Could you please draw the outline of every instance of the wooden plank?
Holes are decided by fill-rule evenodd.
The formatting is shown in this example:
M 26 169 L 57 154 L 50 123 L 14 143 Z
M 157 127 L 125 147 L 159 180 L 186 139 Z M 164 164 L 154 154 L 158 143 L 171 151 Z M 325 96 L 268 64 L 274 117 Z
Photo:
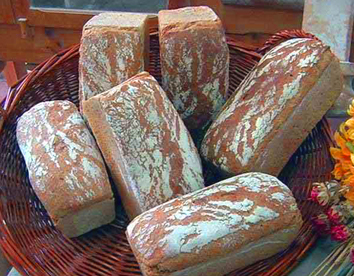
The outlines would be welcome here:
M 287 29 L 301 29 L 302 19 L 302 11 L 268 9 L 252 7 L 242 7 L 225 5 L 224 10 L 224 25 L 227 33 L 236 34 L 256 33 L 273 34 L 279 31 Z
M 28 24 L 31 26 L 42 26 L 54 28 L 61 28 L 77 30 L 82 30 L 85 23 L 95 15 L 101 13 L 97 11 L 68 10 L 66 9 L 30 9 L 28 16 Z M 153 25 L 157 25 L 157 15 L 151 15 L 150 19 Z
M 64 28 L 76 30 L 81 30 L 85 23 L 95 15 L 100 12 L 91 11 L 93 12 L 88 11 L 86 12 L 78 10 L 46 9 L 39 9 L 30 9 L 30 13 L 28 15 L 28 24 L 31 26 L 41 26 L 57 28 Z
M 18 25 L 0 25 L 0 41 L 4 41 L 0 45 L 0 60 L 24 61 L 34 63 L 39 63 L 55 54 L 59 51 L 80 42 L 81 35 L 81 31 L 75 30 L 59 29 L 38 27 L 34 27 L 33 32 L 35 36 L 31 39 L 22 39 Z M 233 34 L 232 36 L 236 39 L 250 45 L 260 47 L 269 36 L 266 34 L 254 34 L 250 33 L 245 35 Z M 151 19 L 150 27 L 156 28 L 157 21 L 156 17 Z
M 302 12 L 300 11 L 256 8 L 232 6 L 228 5 L 222 6 L 215 5 L 216 1 L 212 6 L 221 17 L 228 33 L 240 34 L 249 33 L 273 33 L 285 29 L 293 29 L 297 28 L 301 29 L 302 17 Z M 57 28 L 64 28 L 76 30 L 81 30 L 83 26 L 93 15 L 98 13 L 97 11 L 87 12 L 75 10 L 43 9 L 30 9 L 30 13 L 28 15 L 28 24 L 31 26 L 43 26 Z M 193 0 L 194 4 L 202 4 L 205 0 Z
M 250 7 L 240 7 L 227 5 L 223 5 L 220 0 L 184 0 L 182 1 L 171 1 L 171 7 L 176 7 L 188 5 L 208 5 L 216 11 L 222 19 L 227 30 L 227 32 L 240 34 L 252 32 L 267 33 L 273 33 L 280 30 L 287 29 L 301 28 L 302 18 L 302 11 L 280 10 Z M 14 7 L 17 17 L 27 17 L 29 26 L 43 26 L 57 28 L 64 28 L 77 30 L 81 30 L 83 26 L 91 17 L 100 12 L 96 11 L 68 10 L 64 9 L 49 9 L 33 8 L 29 9 L 28 0 L 12 0 L 14 3 Z
M 30 9 L 30 0 L 10 0 L 12 4 L 13 12 L 14 10 L 15 19 L 23 17 L 27 17 L 28 14 Z
M 84 24 L 93 16 L 99 13 L 98 11 L 90 11 L 61 9 L 33 8 L 30 5 L 30 0 L 5 0 L 7 1 L 11 1 L 15 16 L 15 19 L 21 18 L 27 18 L 27 22 L 29 26 L 39 26 L 59 28 L 63 28 L 81 30 Z
M 0 24 L 0 60 L 24 61 L 38 63 L 50 57 L 60 50 L 80 42 L 81 34 L 82 25 L 94 14 L 76 14 L 71 11 L 59 10 L 31 10 L 32 16 L 32 20 L 28 21 L 29 26 L 32 26 L 34 35 L 33 39 L 22 39 L 19 26 L 15 25 Z M 293 29 L 301 27 L 302 16 L 302 12 L 296 11 L 274 10 L 270 9 L 241 7 L 226 5 L 224 7 L 224 22 L 227 33 L 232 35 L 241 41 L 257 46 L 261 45 L 269 35 L 284 29 Z M 156 15 L 151 21 L 152 28 L 157 25 Z M 354 47 L 352 47 L 351 53 L 351 61 L 354 61 Z M 2 4 L 6 1 L 11 0 L 0 0 Z M 194 1 L 203 1 L 201 0 L 191 0 Z M 44 25 L 49 28 L 43 28 Z M 14 0 L 17 1 L 25 1 L 23 0 Z M 25 12 L 24 8 L 21 12 Z
M 6 64 L 6 65 L 3 72 L 4 75 L 8 86 L 12 86 L 14 84 L 22 77 L 27 73 L 24 62 L 16 62 L 8 61 Z
M 0 23 L 6 23 L 11 24 L 15 23 L 15 19 L 11 3 L 11 0 L 0 0 Z
M 31 8 L 27 16 L 29 26 L 42 26 L 54 28 L 61 28 L 77 30 L 81 30 L 85 23 L 95 15 L 101 13 L 97 11 L 68 10 L 66 9 L 51 9 Z M 152 15 L 153 18 L 157 15 Z
M 80 42 L 81 35 L 81 31 L 77 30 L 58 29 L 39 27 L 33 27 L 34 36 L 30 39 L 22 39 L 20 29 L 18 25 L 6 25 L 0 24 L 0 60 L 7 61 L 29 62 L 34 63 L 39 63 L 52 56 L 61 50 L 67 48 Z
M 30 39 L 22 39 L 19 25 L 12 25 L 0 24 L 0 42 L 0 60 L 7 61 L 21 61 L 39 63 L 55 54 L 63 49 L 67 48 L 80 42 L 81 36 L 81 29 L 77 30 L 60 28 L 31 27 L 33 35 Z M 156 29 L 157 27 L 157 16 L 152 16 L 149 20 L 149 27 Z
M 190 6 L 190 2 L 192 1 L 189 0 L 169 0 L 167 5 L 168 9 L 176 9 L 184 7 Z

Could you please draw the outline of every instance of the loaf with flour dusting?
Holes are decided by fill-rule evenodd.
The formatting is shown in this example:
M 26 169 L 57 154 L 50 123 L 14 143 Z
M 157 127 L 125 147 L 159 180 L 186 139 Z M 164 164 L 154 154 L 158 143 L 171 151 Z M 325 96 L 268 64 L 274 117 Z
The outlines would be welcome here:
M 165 10 L 159 12 L 159 30 L 161 65 L 162 77 L 162 87 L 166 92 L 189 129 L 198 129 L 204 127 L 221 108 L 225 101 L 227 95 L 229 78 L 229 52 L 223 27 L 221 21 L 212 9 L 208 7 L 189 7 L 173 10 Z
M 107 12 L 95 16 L 84 25 L 80 48 L 79 75 L 79 82 L 80 86 L 79 93 L 81 105 L 82 108 L 82 102 L 119 84 L 138 73 L 143 71 L 148 67 L 149 57 L 149 30 L 147 24 L 148 14 L 129 13 Z
M 318 41 L 304 38 L 290 40 L 275 47 L 264 56 L 256 67 L 246 78 L 225 105 L 207 132 L 202 144 L 201 151 L 202 156 L 216 166 L 227 175 L 233 175 L 254 171 L 267 173 L 275 176 L 279 174 L 292 155 L 333 104 L 342 90 L 343 80 L 339 62 L 327 46 Z
M 117 187 L 125 209 L 131 219 L 143 212 L 148 210 L 171 199 L 205 187 L 202 172 L 201 161 L 196 148 L 187 130 L 177 112 L 156 80 L 148 72 L 143 72 L 104 93 L 91 98 L 83 103 L 83 112 L 88 121 Z
M 220 276 L 271 256 L 287 248 L 296 237 L 302 224 L 302 219 L 295 200 L 289 188 L 272 176 L 261 173 L 248 173 L 225 180 L 203 189 L 170 201 L 143 213 L 132 221 L 127 228 L 126 235 L 142 271 L 145 276 Z
M 100 226 L 112 222 L 115 217 L 115 210 L 113 194 L 103 159 L 93 137 L 87 128 L 75 105 L 67 101 L 52 101 L 39 103 L 21 116 L 17 125 L 17 140 L 28 170 L 30 182 L 36 194 L 44 206 L 56 227 L 69 237 L 76 237 Z

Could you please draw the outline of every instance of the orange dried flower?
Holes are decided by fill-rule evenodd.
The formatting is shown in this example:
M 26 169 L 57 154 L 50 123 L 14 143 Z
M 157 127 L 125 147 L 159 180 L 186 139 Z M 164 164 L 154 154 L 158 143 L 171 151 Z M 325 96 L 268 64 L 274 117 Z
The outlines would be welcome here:
M 347 112 L 351 117 L 354 117 L 354 99 L 351 104 L 350 104 L 348 109 Z
M 344 124 L 346 124 L 344 125 L 350 128 L 351 129 L 353 129 L 354 127 L 354 118 L 352 118 L 348 119 Z
M 345 193 L 345 197 L 347 198 L 349 202 L 354 202 L 354 99 L 348 109 L 348 114 L 352 117 L 345 122 L 341 124 L 337 132 L 335 133 L 334 138 L 336 143 L 336 147 L 331 147 L 330 150 L 331 155 L 335 160 L 335 166 L 332 172 L 333 175 L 336 180 L 340 180 L 342 185 L 348 187 L 348 192 Z
M 335 141 L 338 146 L 339 146 L 342 151 L 343 155 L 348 156 L 349 156 L 351 152 L 347 146 L 348 141 L 341 136 L 337 131 L 334 136 Z M 348 137 L 349 139 L 349 134 Z
M 336 180 L 340 180 L 343 176 L 344 174 L 341 163 L 336 163 L 335 166 L 334 171 L 333 169 L 332 173 L 334 176 Z
M 354 139 L 354 129 L 350 129 L 347 131 L 348 137 L 352 142 Z

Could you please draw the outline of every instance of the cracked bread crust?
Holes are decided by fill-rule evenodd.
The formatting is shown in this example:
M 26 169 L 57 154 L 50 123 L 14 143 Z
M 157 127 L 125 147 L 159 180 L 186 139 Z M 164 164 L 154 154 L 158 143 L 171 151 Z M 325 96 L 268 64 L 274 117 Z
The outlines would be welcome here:
M 204 158 L 216 166 L 226 175 L 233 175 L 253 171 L 258 171 L 277 176 L 292 155 L 333 104 L 342 90 L 343 84 L 343 79 L 338 60 L 327 46 L 316 40 L 300 38 L 302 39 L 292 39 L 277 46 L 267 53 L 256 67 L 246 78 L 225 105 L 209 129 L 202 143 L 201 153 Z
M 78 236 L 102 225 L 112 222 L 115 217 L 114 201 L 113 194 L 103 159 L 94 139 L 83 120 L 75 105 L 68 101 L 50 101 L 38 104 L 22 115 L 17 124 L 17 140 L 21 151 L 24 157 L 29 174 L 29 180 L 36 194 L 42 203 L 56 226 L 68 237 Z M 101 208 L 92 208 L 97 205 Z
M 302 218 L 295 201 L 290 190 L 275 177 L 261 173 L 248 173 L 225 180 L 211 186 L 173 200 L 152 209 L 142 214 L 132 221 L 128 227 L 126 233 L 129 242 L 145 276 L 155 276 L 182 275 L 186 276 L 207 275 L 219 276 L 275 254 L 284 249 L 295 239 L 302 224 Z
M 177 112 L 156 80 L 148 72 L 143 72 L 104 93 L 91 98 L 83 103 L 83 112 L 86 117 L 113 177 L 128 216 L 132 219 L 143 212 L 174 198 L 205 187 L 202 173 L 201 161 L 196 148 L 187 130 Z

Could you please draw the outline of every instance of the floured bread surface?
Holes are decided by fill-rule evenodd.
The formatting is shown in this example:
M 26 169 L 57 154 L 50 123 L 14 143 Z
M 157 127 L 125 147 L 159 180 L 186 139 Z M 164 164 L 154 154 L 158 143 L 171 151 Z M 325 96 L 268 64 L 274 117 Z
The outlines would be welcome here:
M 83 29 L 80 50 L 79 73 L 79 79 L 80 89 L 79 94 L 81 102 L 86 100 L 119 84 L 148 67 L 149 35 L 147 25 L 148 15 L 144 14 L 126 13 L 102 13 L 95 16 L 86 23 Z
M 275 177 L 261 173 L 248 173 L 225 180 L 211 186 L 173 200 L 152 209 L 142 214 L 133 220 L 128 227 L 126 233 L 130 244 L 143 272 L 147 276 L 173 275 L 194 276 L 205 275 L 220 276 L 258 261 L 271 256 L 288 247 L 297 235 L 302 223 L 301 215 L 290 190 Z
M 117 186 L 125 208 L 130 218 L 134 217 L 147 210 L 178 196 L 189 193 L 204 187 L 201 164 L 198 153 L 188 132 L 178 114 L 162 89 L 154 78 L 145 71 L 106 92 L 92 98 L 84 103 L 83 108 L 84 115 L 87 119 Z
M 51 101 L 38 104 L 22 115 L 17 124 L 17 140 L 28 170 L 30 183 L 38 197 L 43 204 L 54 223 L 65 234 L 70 237 L 78 236 L 102 225 L 109 223 L 114 220 L 115 214 L 113 194 L 102 157 L 93 137 L 87 128 L 75 105 L 67 101 Z M 70 218 L 70 223 L 66 223 Z M 93 207 L 98 205 L 100 208 Z
M 222 24 L 220 20 L 211 8 L 207 7 L 190 7 L 180 9 L 159 11 L 159 28 L 160 50 L 162 77 L 162 86 L 189 129 L 199 129 L 206 125 L 211 119 L 221 108 L 224 103 L 227 94 L 229 78 L 229 52 Z
M 233 175 L 253 171 L 260 171 L 274 175 L 278 175 L 292 155 L 333 104 L 342 90 L 343 80 L 338 60 L 331 52 L 329 48 L 318 41 L 310 39 L 301 38 L 289 40 L 275 47 L 264 56 L 256 67 L 246 78 L 225 105 L 208 131 L 203 142 L 201 152 L 203 157 L 218 167 L 228 175 Z

